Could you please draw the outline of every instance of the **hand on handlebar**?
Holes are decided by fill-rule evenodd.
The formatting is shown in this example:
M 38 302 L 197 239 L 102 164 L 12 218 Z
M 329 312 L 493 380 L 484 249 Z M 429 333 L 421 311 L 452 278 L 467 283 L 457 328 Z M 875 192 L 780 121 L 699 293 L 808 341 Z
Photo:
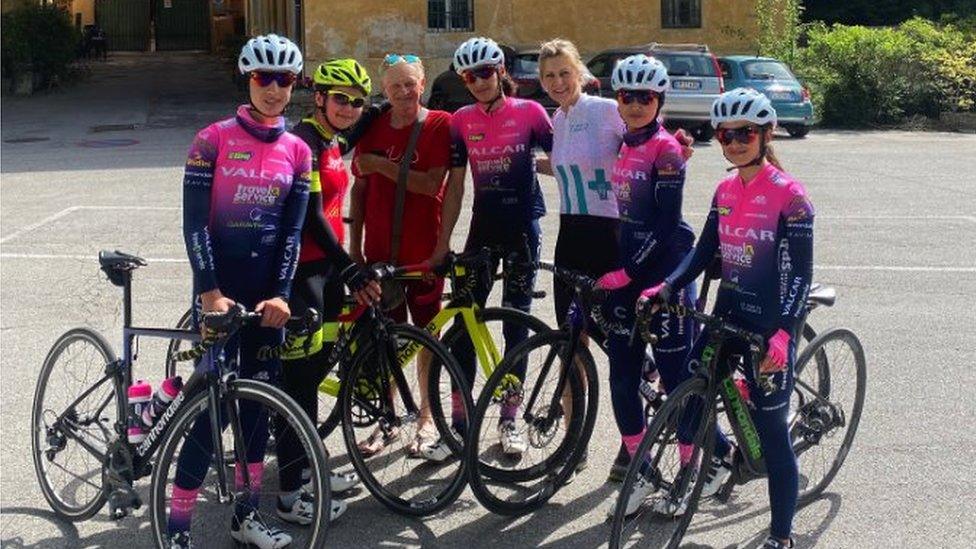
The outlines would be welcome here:
M 670 300 L 671 288 L 665 281 L 657 285 L 642 291 L 637 301 L 637 310 L 640 311 L 650 306 L 651 312 L 655 312 L 660 304 L 666 303 Z
M 380 302 L 382 291 L 380 285 L 371 275 L 369 270 L 355 263 L 349 265 L 340 274 L 340 278 L 360 305 L 368 305 Z
M 760 373 L 774 373 L 782 371 L 786 368 L 786 364 L 791 336 L 785 331 L 779 328 L 768 340 L 767 350 L 766 355 L 760 364 Z
M 291 315 L 290 309 L 286 301 L 280 297 L 276 297 L 259 302 L 255 308 L 255 312 L 262 314 L 260 326 L 279 329 L 284 327 Z
M 597 281 L 594 288 L 598 290 L 616 290 L 627 286 L 632 280 L 623 268 L 603 274 Z

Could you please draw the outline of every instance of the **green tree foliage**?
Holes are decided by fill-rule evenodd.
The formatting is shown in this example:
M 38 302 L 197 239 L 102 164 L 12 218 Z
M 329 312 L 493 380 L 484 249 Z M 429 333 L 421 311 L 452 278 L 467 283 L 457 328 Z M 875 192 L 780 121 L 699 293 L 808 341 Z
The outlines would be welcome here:
M 859 25 L 872 26 L 895 25 L 914 17 L 920 17 L 936 20 L 946 16 L 959 17 L 976 14 L 976 0 L 846 0 L 842 1 L 832 0 L 804 0 L 804 21 L 822 21 L 828 24 L 838 23 L 848 25 Z
M 910 115 L 936 116 L 942 111 L 972 111 L 976 106 L 976 48 L 973 37 L 950 25 L 938 25 L 925 19 L 915 18 L 894 27 L 869 28 L 860 26 L 816 25 L 808 29 L 808 46 L 798 55 L 798 71 L 814 88 L 823 121 L 831 125 L 854 126 L 895 123 Z
M 2 60 L 5 72 L 29 69 L 39 73 L 46 79 L 55 76 L 63 76 L 67 71 L 68 64 L 75 58 L 80 38 L 77 31 L 71 23 L 69 14 L 57 5 L 29 3 L 2 15 Z

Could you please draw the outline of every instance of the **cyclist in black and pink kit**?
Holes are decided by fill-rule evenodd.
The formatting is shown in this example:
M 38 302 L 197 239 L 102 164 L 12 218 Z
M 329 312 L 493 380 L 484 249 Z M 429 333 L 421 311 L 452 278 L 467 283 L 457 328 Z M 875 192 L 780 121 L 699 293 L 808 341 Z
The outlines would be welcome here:
M 536 102 L 514 97 L 515 85 L 506 71 L 504 53 L 492 39 L 478 37 L 467 40 L 458 47 L 454 55 L 454 67 L 477 102 L 454 112 L 451 124 L 452 168 L 463 170 L 470 164 L 474 190 L 473 210 L 465 251 L 491 247 L 493 266 L 513 253 L 523 261 L 537 262 L 541 243 L 540 219 L 545 213 L 545 205 L 536 172 L 535 148 L 548 153 L 552 146 L 552 127 L 544 108 Z M 503 285 L 502 304 L 529 313 L 535 278 L 534 270 L 518 278 L 505 278 Z M 503 453 L 518 456 L 528 448 L 524 435 L 516 428 L 513 417 L 501 417 L 499 435 Z M 465 340 L 452 350 L 472 385 L 475 377 L 475 356 L 469 340 Z M 511 349 L 528 336 L 526 327 L 505 325 L 503 329 L 506 349 Z M 487 275 L 474 289 L 475 301 L 484 306 L 495 280 Z M 524 367 L 515 375 L 524 376 Z
M 292 86 L 302 67 L 302 56 L 296 45 L 284 38 L 270 35 L 253 38 L 244 45 L 239 60 L 240 72 L 250 75 L 250 104 L 240 106 L 235 116 L 208 126 L 196 135 L 187 158 L 183 186 L 183 233 L 193 275 L 193 323 L 198 326 L 202 312 L 225 312 L 236 303 L 264 314 L 260 327 L 245 326 L 225 343 L 225 353 L 232 358 L 240 351 L 239 376 L 276 383 L 280 368 L 277 360 L 259 361 L 257 353 L 261 346 L 278 346 L 283 340 L 283 327 L 291 315 L 287 302 L 297 262 L 301 228 L 307 204 L 311 161 L 309 147 L 285 130 L 284 110 L 290 99 Z M 236 456 L 235 488 L 243 491 L 245 467 L 251 480 L 249 498 L 237 499 L 230 534 L 235 540 L 267 549 L 289 546 L 292 536 L 264 522 L 258 509 L 268 431 L 267 411 L 241 405 L 241 423 L 248 442 L 246 456 Z M 213 457 L 210 419 L 203 414 L 196 419 L 177 460 L 167 527 L 172 548 L 191 547 L 190 528 L 195 504 Z
M 814 211 L 803 185 L 769 161 L 767 153 L 777 115 L 767 97 L 755 90 L 739 88 L 722 94 L 713 105 L 711 119 L 725 156 L 739 171 L 720 182 L 714 196 L 712 206 L 694 252 L 660 284 L 643 292 L 644 298 L 660 300 L 691 283 L 720 252 L 722 275 L 714 313 L 768 338 L 768 351 L 759 368 L 762 373 L 772 374 L 777 390 L 768 395 L 756 385 L 751 368 L 745 368 L 752 414 L 760 438 L 767 471 L 771 516 L 770 534 L 763 547 L 770 549 L 792 548 L 791 532 L 798 491 L 798 471 L 787 422 L 794 375 L 795 340 L 812 278 Z M 715 494 L 731 474 L 734 448 L 724 436 L 718 436 L 702 497 Z M 708 336 L 704 333 L 696 342 L 688 360 L 699 360 Z M 724 351 L 749 356 L 744 343 L 729 340 Z M 650 491 L 649 485 L 636 487 L 632 500 L 638 504 Z

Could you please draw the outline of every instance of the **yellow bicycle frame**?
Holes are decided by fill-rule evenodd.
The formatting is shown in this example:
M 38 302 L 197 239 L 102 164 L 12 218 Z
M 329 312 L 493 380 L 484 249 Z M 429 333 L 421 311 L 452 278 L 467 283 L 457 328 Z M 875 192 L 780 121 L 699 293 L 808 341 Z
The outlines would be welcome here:
M 460 315 L 464 326 L 473 344 L 474 350 L 486 380 L 503 357 L 484 322 L 479 320 L 480 306 L 473 302 L 462 306 L 450 306 L 441 310 L 423 329 L 435 337 L 447 324 L 451 320 Z M 351 329 L 354 322 L 334 322 L 323 323 L 323 343 L 336 343 L 343 333 Z M 333 374 L 325 378 L 319 386 L 319 392 L 338 397 L 342 382 Z M 402 367 L 411 362 L 419 351 L 417 344 L 412 344 L 399 351 L 398 361 Z M 399 280 L 420 280 L 429 275 L 418 270 L 398 277 Z M 464 266 L 455 266 L 455 274 L 460 277 L 465 274 Z M 352 309 L 345 306 L 342 313 L 347 315 Z M 352 353 L 356 353 L 355 342 L 350 349 Z

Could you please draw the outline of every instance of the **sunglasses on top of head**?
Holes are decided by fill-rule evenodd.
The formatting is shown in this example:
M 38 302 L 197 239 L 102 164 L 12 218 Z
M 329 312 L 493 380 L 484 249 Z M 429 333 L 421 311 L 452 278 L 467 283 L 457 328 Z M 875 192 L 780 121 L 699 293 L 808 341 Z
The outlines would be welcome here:
M 251 73 L 251 79 L 255 81 L 260 87 L 265 87 L 270 86 L 272 82 L 276 82 L 279 87 L 286 87 L 294 84 L 298 77 L 294 73 L 288 72 L 277 72 L 255 71 Z
M 624 104 L 630 104 L 635 101 L 642 105 L 648 105 L 655 99 L 659 97 L 659 94 L 650 90 L 619 90 L 616 94 L 617 100 Z
M 470 84 L 474 84 L 478 78 L 485 80 L 491 78 L 492 75 L 496 74 L 498 70 L 498 66 L 494 65 L 486 65 L 463 71 L 461 75 L 465 83 Z
M 392 53 L 385 56 L 383 63 L 387 66 L 392 66 L 401 63 L 411 64 L 420 62 L 419 56 L 412 54 L 400 54 Z
M 750 125 L 738 128 L 719 128 L 716 132 L 716 139 L 723 145 L 728 145 L 735 141 L 741 144 L 748 144 L 753 141 L 760 132 L 760 128 L 755 125 Z
M 350 105 L 354 108 L 361 108 L 366 104 L 366 99 L 362 97 L 356 97 L 338 90 L 328 90 L 327 95 L 333 99 L 337 105 L 342 106 Z

